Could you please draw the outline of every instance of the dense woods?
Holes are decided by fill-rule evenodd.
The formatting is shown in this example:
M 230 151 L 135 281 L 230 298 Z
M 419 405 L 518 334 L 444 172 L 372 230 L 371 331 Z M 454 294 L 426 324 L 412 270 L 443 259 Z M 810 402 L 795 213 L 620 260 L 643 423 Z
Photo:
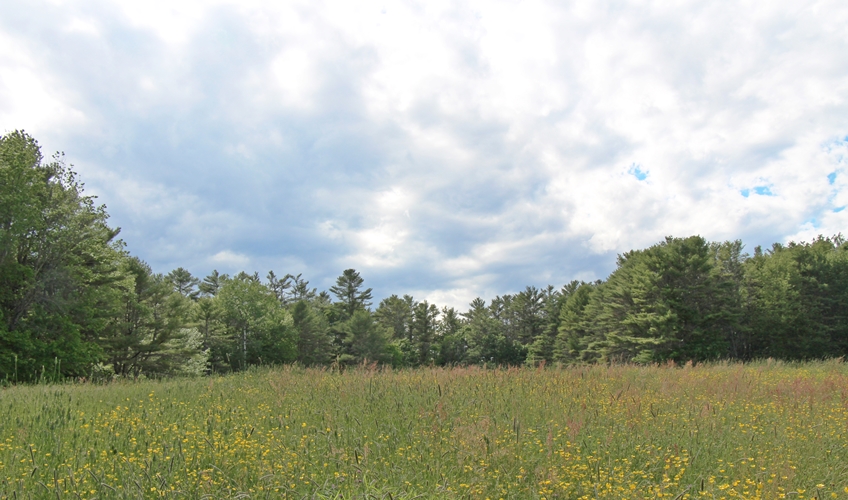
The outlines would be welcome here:
M 604 281 L 568 283 L 561 287 L 526 287 L 523 291 L 486 300 L 476 298 L 465 312 L 394 294 L 375 304 L 362 276 L 352 268 L 344 271 L 328 291 L 317 291 L 301 274 L 241 273 L 231 276 L 214 271 L 201 279 L 182 267 L 161 275 L 129 253 L 108 223 L 108 213 L 83 192 L 82 184 L 58 155 L 46 162 L 35 139 L 20 131 L 0 137 L 0 380 L 27 381 L 45 377 L 150 376 L 228 372 L 256 365 L 295 363 L 317 365 L 377 362 L 399 367 L 420 365 L 630 362 L 647 363 L 759 358 L 808 359 L 844 356 L 848 351 L 848 249 L 841 235 L 744 252 L 741 241 L 711 242 L 701 237 L 668 238 L 650 247 L 620 254 L 615 271 Z

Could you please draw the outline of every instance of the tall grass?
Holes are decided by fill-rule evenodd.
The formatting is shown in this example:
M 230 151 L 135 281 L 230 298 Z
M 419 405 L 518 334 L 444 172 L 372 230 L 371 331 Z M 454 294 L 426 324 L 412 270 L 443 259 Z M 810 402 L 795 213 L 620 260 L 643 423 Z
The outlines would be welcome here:
M 537 369 L 438 368 L 401 371 L 362 369 L 339 372 L 288 367 L 207 379 L 7 387 L 0 391 L 0 498 L 464 498 L 848 498 L 848 366 L 838 362 L 793 364 L 763 363 L 750 365 L 726 364 L 692 367 L 595 366 Z

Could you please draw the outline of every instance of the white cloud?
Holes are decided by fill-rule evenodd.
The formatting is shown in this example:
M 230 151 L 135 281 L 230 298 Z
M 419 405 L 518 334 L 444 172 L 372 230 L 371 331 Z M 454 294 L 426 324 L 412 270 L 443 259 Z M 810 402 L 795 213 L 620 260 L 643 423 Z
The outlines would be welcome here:
M 211 256 L 208 260 L 215 265 L 221 266 L 221 265 L 237 269 L 241 268 L 242 269 L 250 263 L 250 258 L 246 255 L 227 250 L 223 250 Z
M 616 253 L 652 244 L 666 235 L 700 234 L 712 239 L 744 239 L 750 246 L 841 232 L 848 220 L 844 139 L 848 133 L 848 8 L 841 2 L 728 2 L 552 1 L 369 2 L 104 2 L 96 8 L 72 2 L 0 11 L 0 126 L 5 130 L 24 127 L 68 153 L 126 231 L 133 250 L 157 266 L 302 266 L 316 284 L 328 282 L 346 267 L 360 268 L 379 294 L 412 292 L 435 302 L 451 304 L 550 282 L 559 285 L 575 277 L 605 277 Z M 649 176 L 642 180 L 631 174 L 634 165 Z
M 101 30 L 96 21 L 92 18 L 72 17 L 64 28 L 68 33 L 81 33 L 97 37 L 101 35 Z
M 41 64 L 25 42 L 0 31 L 0 100 L 0 133 L 17 129 L 25 129 L 34 134 L 47 133 L 56 129 L 81 127 L 87 125 L 86 115 L 74 106 L 71 96 L 61 85 L 59 75 L 52 74 Z

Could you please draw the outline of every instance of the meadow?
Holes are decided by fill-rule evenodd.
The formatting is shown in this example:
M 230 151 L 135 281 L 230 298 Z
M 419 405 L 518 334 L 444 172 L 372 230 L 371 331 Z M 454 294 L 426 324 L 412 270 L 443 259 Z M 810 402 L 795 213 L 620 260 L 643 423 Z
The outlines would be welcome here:
M 3 387 L 0 393 L 0 499 L 48 498 L 386 498 L 546 498 L 848 498 L 848 366 L 838 361 L 797 364 L 773 362 L 695 366 L 586 366 L 536 369 L 428 368 L 395 371 L 361 367 L 343 372 L 293 367 L 260 369 L 223 377 Z

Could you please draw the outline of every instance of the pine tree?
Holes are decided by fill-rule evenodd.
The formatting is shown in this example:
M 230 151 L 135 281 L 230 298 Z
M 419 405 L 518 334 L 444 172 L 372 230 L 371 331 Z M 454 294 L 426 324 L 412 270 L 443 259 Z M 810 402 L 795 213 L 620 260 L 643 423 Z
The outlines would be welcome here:
M 177 370 L 181 362 L 191 355 L 181 337 L 186 334 L 192 302 L 173 290 L 171 283 L 162 274 L 154 274 L 146 263 L 135 257 L 128 257 L 123 262 L 122 271 L 126 277 L 121 309 L 123 313 L 112 321 L 103 331 L 100 341 L 107 355 L 107 361 L 117 375 L 137 377 L 142 374 L 168 374 Z
M 180 267 L 171 272 L 166 277 L 173 287 L 175 291 L 184 297 L 192 299 L 197 299 L 200 291 L 195 289 L 200 285 L 200 280 L 192 276 L 190 272 L 184 268 Z
M 294 304 L 291 310 L 294 331 L 297 335 L 297 361 L 305 366 L 321 365 L 326 363 L 330 360 L 333 353 L 332 346 L 332 339 L 329 333 L 327 321 L 323 314 L 317 312 L 305 301 L 301 300 Z
M 358 309 L 345 324 L 345 330 L 347 334 L 346 341 L 350 354 L 348 360 L 357 363 L 366 361 L 383 362 L 388 361 L 388 344 L 390 334 L 388 330 L 375 322 L 370 312 L 364 309 Z
M 338 299 L 338 303 L 344 319 L 351 318 L 357 310 L 365 310 L 369 308 L 371 304 L 372 294 L 371 296 L 372 288 L 362 290 L 362 286 L 364 281 L 354 269 L 347 269 L 336 279 L 336 285 L 331 287 L 330 290 Z
M 401 298 L 396 295 L 391 295 L 381 301 L 375 312 L 375 320 L 383 326 L 389 328 L 394 339 L 406 339 L 411 340 L 412 335 L 411 330 L 413 311 L 415 304 L 413 297 L 409 295 L 405 295 Z
M 213 270 L 211 274 L 204 278 L 202 282 L 198 286 L 199 291 L 203 296 L 212 297 L 216 296 L 221 286 L 229 277 L 225 274 L 221 275 L 217 270 Z
M 418 364 L 427 364 L 435 360 L 433 345 L 435 338 L 439 309 L 433 304 L 429 304 L 426 300 L 418 303 L 414 307 L 411 328 L 412 335 L 418 355 Z

